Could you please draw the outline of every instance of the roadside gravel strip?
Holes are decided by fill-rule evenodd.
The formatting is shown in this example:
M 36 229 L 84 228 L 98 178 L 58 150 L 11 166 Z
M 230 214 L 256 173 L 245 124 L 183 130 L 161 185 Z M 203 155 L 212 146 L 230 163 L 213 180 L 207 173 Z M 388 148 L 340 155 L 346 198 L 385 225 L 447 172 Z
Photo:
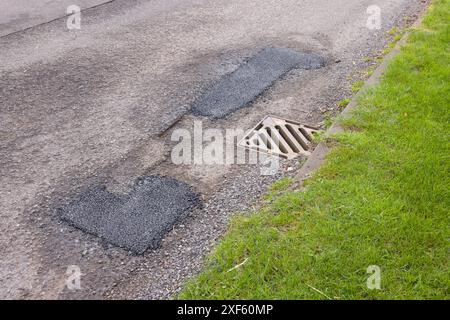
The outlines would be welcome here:
M 286 48 L 268 48 L 263 50 L 254 56 L 246 63 L 241 66 L 234 72 L 224 77 L 200 98 L 194 105 L 192 110 L 195 115 L 205 116 L 213 119 L 222 118 L 249 104 L 282 76 L 293 69 L 303 69 L 307 70 L 320 68 L 325 65 L 325 59 L 315 54 L 311 54 L 299 53 Z

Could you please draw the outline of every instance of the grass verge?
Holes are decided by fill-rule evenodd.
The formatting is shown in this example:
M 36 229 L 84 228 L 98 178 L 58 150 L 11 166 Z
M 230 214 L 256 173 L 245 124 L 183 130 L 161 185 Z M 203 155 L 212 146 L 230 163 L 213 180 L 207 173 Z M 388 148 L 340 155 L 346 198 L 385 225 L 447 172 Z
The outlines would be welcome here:
M 420 28 L 412 31 L 407 44 L 389 66 L 380 84 L 362 96 L 357 109 L 342 125 L 356 129 L 336 136 L 338 143 L 327 159 L 326 163 L 306 184 L 306 190 L 302 192 L 285 192 L 257 214 L 237 216 L 232 222 L 229 230 L 208 260 L 204 271 L 189 282 L 179 297 L 186 299 L 414 299 L 449 298 L 450 279 L 449 274 L 449 166 L 450 46 L 450 0 L 438 0 L 433 3 Z M 371 290 L 367 287 L 368 267 L 374 265 L 381 268 L 381 290 Z M 276 189 L 282 189 L 287 181 L 283 181 Z

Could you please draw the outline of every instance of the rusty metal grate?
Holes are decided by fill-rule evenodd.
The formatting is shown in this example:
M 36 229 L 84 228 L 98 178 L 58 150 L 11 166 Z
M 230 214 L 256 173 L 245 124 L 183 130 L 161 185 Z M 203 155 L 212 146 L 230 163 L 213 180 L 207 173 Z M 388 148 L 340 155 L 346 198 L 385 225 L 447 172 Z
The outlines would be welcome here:
M 293 121 L 271 116 L 266 116 L 258 125 L 245 135 L 243 139 L 239 141 L 238 146 L 266 153 L 280 156 L 287 159 L 292 159 L 300 155 L 310 156 L 310 150 L 313 133 L 318 132 L 318 128 L 306 125 Z

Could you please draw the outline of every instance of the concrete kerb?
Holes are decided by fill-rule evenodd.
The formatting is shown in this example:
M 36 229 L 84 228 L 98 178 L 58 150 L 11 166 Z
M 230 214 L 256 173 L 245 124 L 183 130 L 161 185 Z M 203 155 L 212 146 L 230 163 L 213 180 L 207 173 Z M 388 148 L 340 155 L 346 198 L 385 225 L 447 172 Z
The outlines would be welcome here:
M 400 53 L 402 47 L 407 41 L 409 33 L 408 31 L 397 43 L 395 47 L 384 58 L 381 64 L 376 69 L 374 72 L 365 83 L 363 87 L 352 97 L 351 101 L 343 111 L 341 112 L 340 117 L 345 118 L 349 117 L 351 111 L 355 109 L 358 104 L 357 102 L 362 94 L 379 83 L 381 78 L 385 72 L 391 60 Z M 326 160 L 326 157 L 331 150 L 331 148 L 321 141 L 299 170 L 295 177 L 295 182 L 292 187 L 297 189 L 302 187 L 304 181 L 308 179 L 315 171 L 321 167 Z M 325 132 L 325 136 L 331 136 L 335 134 L 343 132 L 344 128 L 337 121 Z M 415 27 L 419 25 L 422 19 L 420 17 L 411 27 Z

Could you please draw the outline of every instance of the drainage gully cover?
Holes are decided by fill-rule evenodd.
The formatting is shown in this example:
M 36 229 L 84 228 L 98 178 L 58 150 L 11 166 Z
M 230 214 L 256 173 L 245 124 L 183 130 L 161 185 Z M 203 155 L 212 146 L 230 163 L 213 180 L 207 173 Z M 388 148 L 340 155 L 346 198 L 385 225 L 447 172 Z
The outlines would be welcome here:
M 276 155 L 288 159 L 292 159 L 301 155 L 309 156 L 311 153 L 313 134 L 320 129 L 310 126 L 301 124 L 297 122 L 271 116 L 266 116 L 262 121 L 239 141 L 238 146 L 272 155 Z

